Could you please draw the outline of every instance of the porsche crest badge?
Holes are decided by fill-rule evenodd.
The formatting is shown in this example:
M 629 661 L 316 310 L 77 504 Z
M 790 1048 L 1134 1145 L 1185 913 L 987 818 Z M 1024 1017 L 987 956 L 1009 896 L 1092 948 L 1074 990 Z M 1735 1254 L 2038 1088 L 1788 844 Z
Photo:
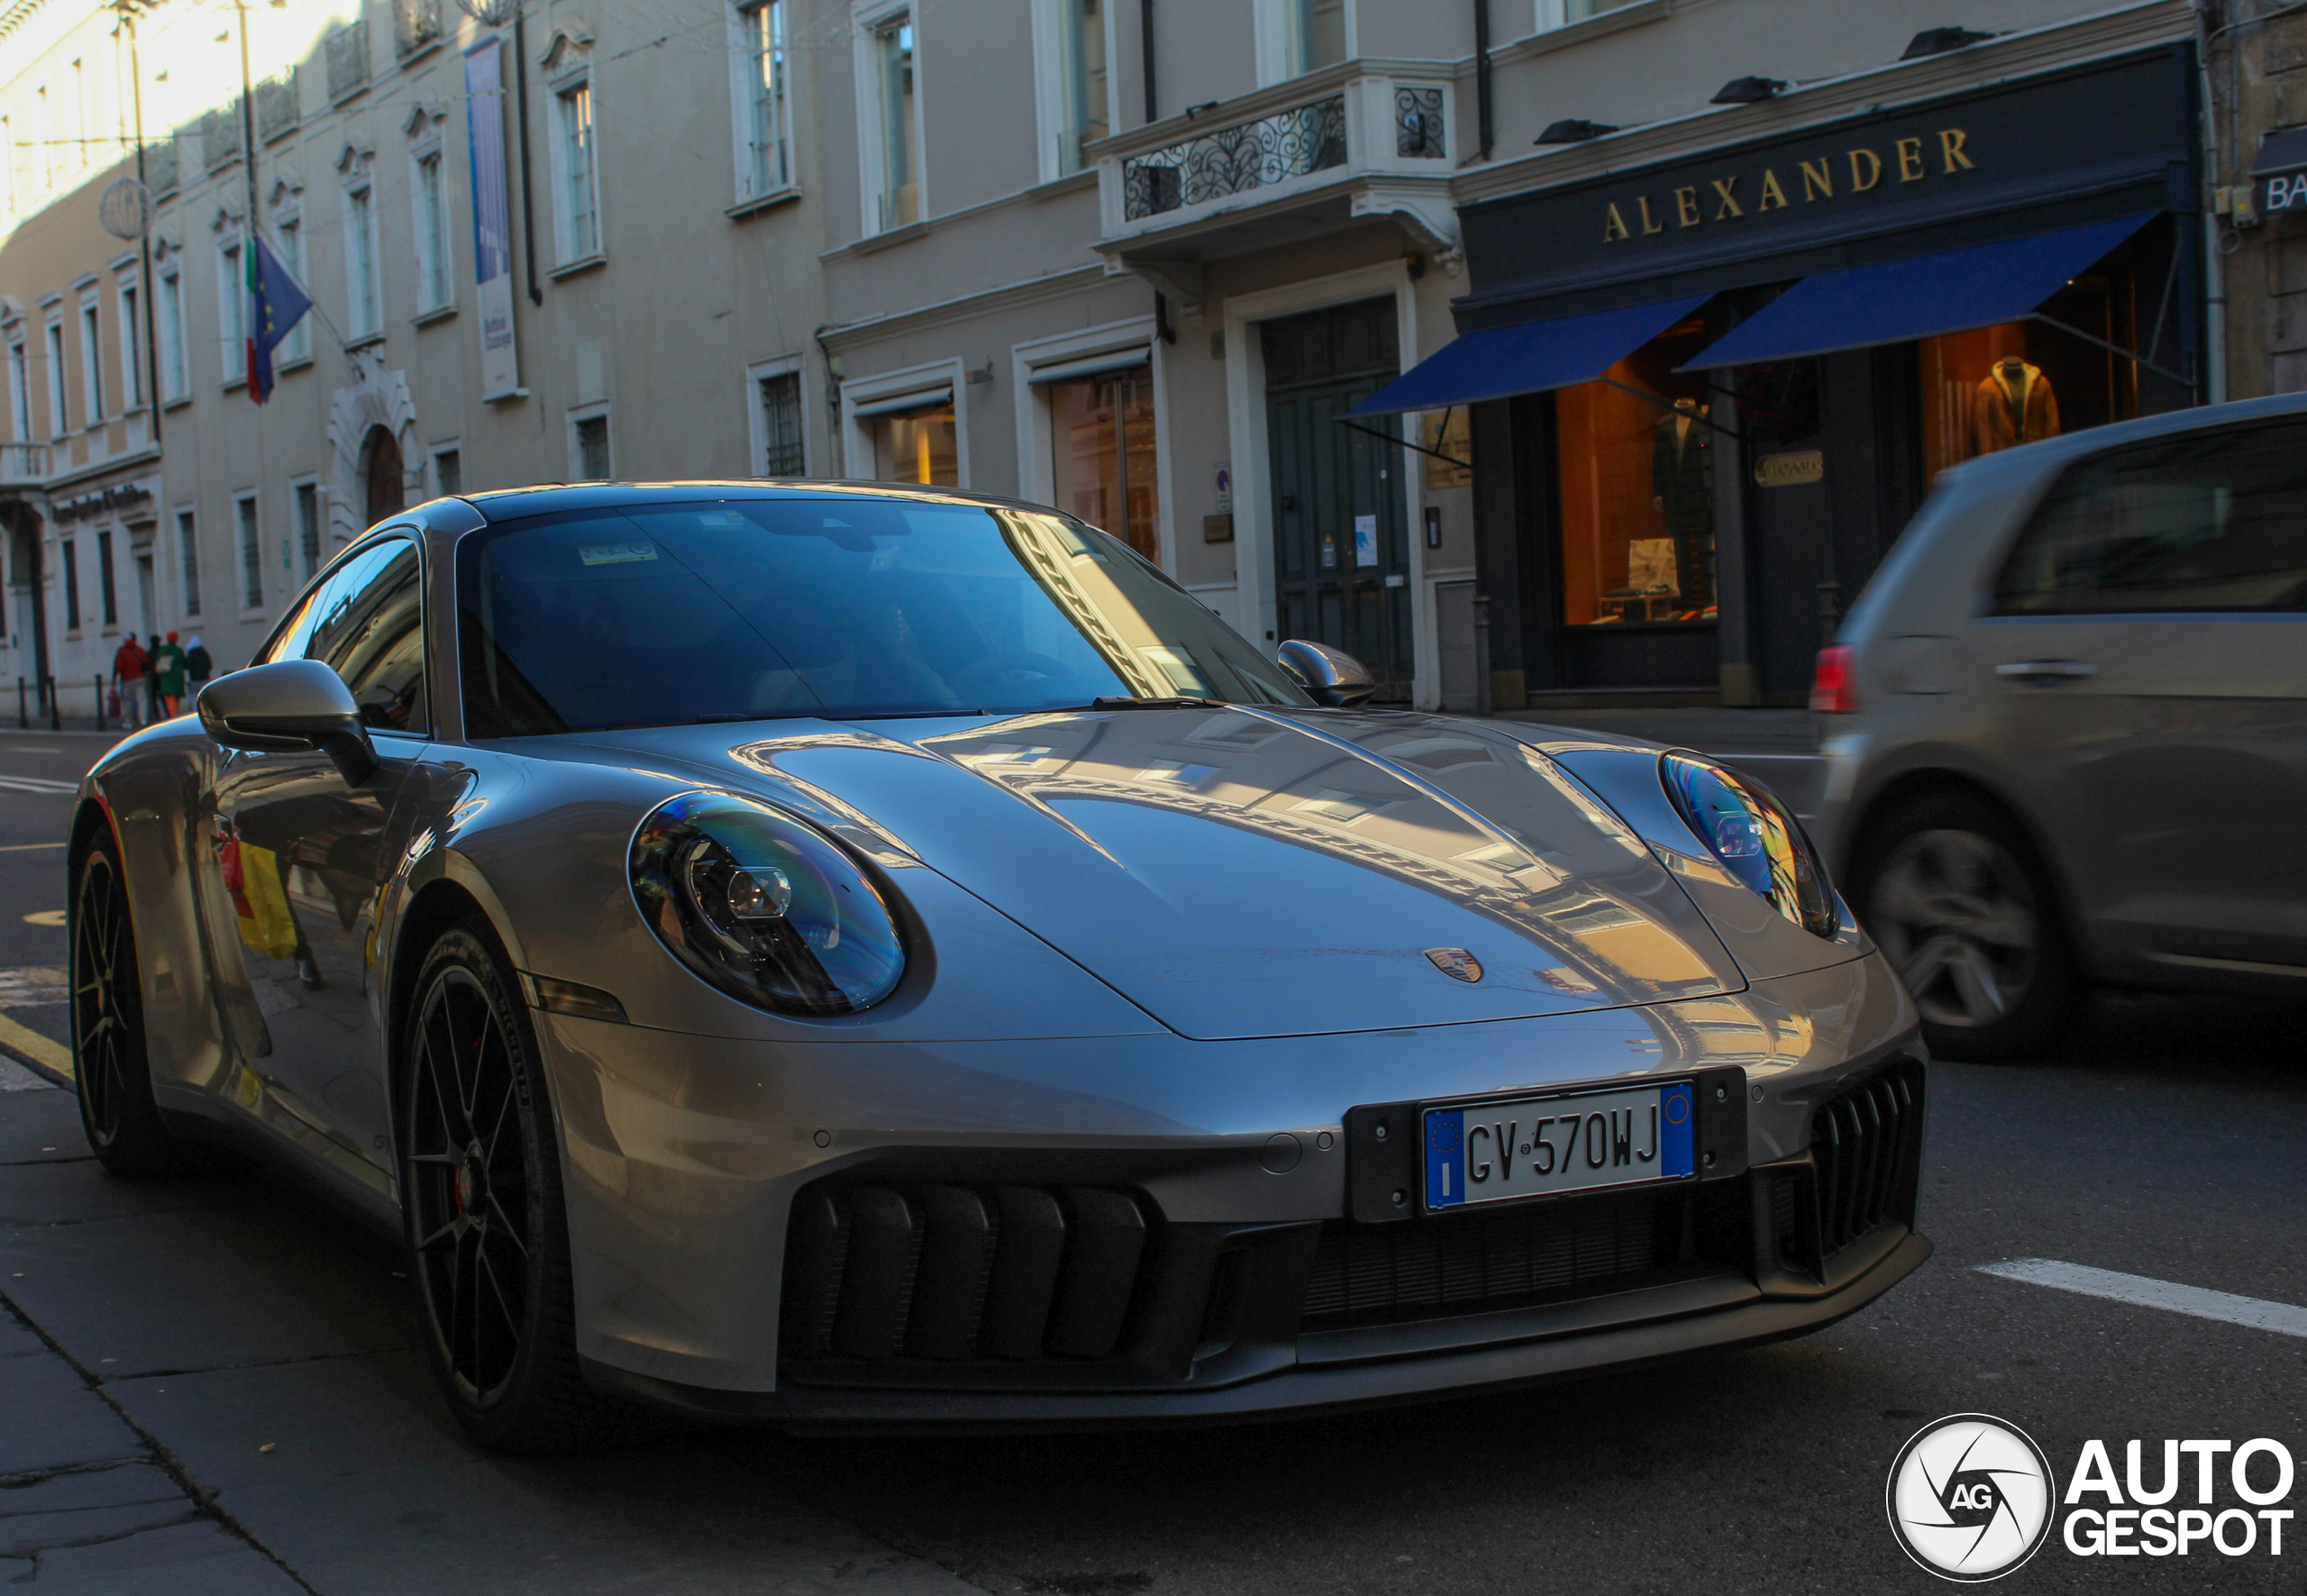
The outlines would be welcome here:
M 1467 950 L 1457 948 L 1435 948 L 1424 950 L 1425 956 L 1441 971 L 1459 980 L 1470 983 L 1480 982 L 1483 973 L 1482 965 Z

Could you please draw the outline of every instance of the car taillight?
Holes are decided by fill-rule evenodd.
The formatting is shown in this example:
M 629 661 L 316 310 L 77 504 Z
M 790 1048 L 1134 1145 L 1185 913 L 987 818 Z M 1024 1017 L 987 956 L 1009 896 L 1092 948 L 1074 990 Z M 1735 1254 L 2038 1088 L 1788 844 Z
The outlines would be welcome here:
M 1810 709 L 1816 713 L 1844 714 L 1858 712 L 1855 679 L 1855 662 L 1853 650 L 1846 646 L 1834 646 L 1822 651 L 1817 656 L 1810 703 Z

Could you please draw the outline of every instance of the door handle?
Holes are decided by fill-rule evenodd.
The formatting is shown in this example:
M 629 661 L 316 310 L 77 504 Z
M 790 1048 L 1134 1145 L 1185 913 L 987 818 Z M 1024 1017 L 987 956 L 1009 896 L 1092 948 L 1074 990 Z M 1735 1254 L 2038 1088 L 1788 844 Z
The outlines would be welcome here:
M 2038 660 L 2007 662 L 1995 666 L 1996 674 L 2001 677 L 2023 680 L 2035 685 L 2051 686 L 2065 681 L 2086 679 L 2095 675 L 2098 668 L 2092 662 L 2071 660 Z

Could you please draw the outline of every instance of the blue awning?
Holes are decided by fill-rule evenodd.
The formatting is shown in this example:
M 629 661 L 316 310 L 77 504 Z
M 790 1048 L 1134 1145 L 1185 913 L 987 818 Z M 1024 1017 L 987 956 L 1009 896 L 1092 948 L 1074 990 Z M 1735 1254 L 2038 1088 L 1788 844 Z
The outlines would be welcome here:
M 1590 382 L 1686 316 L 1711 296 L 1701 295 L 1590 314 L 1466 333 L 1346 414 L 1352 417 L 1441 408 Z
M 1975 329 L 2022 318 L 2146 224 L 2153 214 L 1807 277 L 1708 348 L 1682 369 L 1691 370 L 1818 355 Z

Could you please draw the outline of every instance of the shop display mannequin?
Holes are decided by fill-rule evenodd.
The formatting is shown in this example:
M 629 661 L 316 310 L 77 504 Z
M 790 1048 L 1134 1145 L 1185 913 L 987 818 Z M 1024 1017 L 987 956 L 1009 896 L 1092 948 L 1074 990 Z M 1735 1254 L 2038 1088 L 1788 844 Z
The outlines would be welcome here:
M 1662 529 L 1673 545 L 1675 569 L 1673 584 L 1666 590 L 1678 594 L 1687 607 L 1701 608 L 1711 602 L 1712 488 L 1711 429 L 1707 424 L 1708 408 L 1692 398 L 1677 398 L 1673 413 L 1660 418 L 1654 434 L 1653 469 L 1654 506 L 1662 515 Z
M 2057 405 L 2051 380 L 2038 368 L 2019 356 L 2006 356 L 1995 361 L 1975 392 L 1974 412 L 1974 453 L 1984 454 L 2061 433 Z

